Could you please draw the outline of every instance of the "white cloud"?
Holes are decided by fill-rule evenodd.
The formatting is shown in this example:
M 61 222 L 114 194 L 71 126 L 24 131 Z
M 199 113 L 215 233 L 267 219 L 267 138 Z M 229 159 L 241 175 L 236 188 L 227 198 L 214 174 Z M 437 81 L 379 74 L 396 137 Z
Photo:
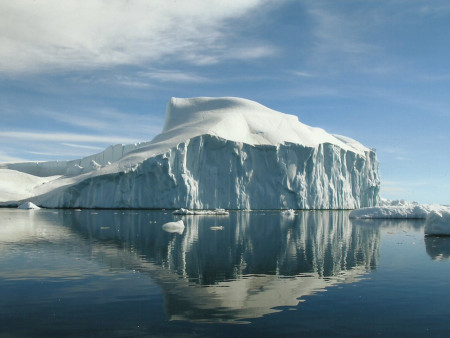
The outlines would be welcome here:
M 361 23 L 361 19 L 355 18 L 351 20 L 346 14 L 330 10 L 328 8 L 321 6 L 311 6 L 308 11 L 309 13 L 315 21 L 314 36 L 316 39 L 316 43 L 315 47 L 318 52 L 327 54 L 334 53 L 354 54 L 365 53 L 373 48 L 370 45 L 362 41 L 359 35 L 362 31 L 358 28 Z
M 208 78 L 193 74 L 189 73 L 170 70 L 159 70 L 157 71 L 142 72 L 142 73 L 138 74 L 146 78 L 157 80 L 163 82 L 188 82 L 199 83 L 211 81 Z
M 8 154 L 3 153 L 5 152 L 0 151 L 0 163 L 9 163 L 24 162 L 25 160 L 25 159 L 20 157 L 12 156 Z
M 308 72 L 300 71 L 293 71 L 292 74 L 300 77 L 314 77 L 316 76 Z
M 122 143 L 128 144 L 136 141 L 135 139 L 118 136 L 110 135 L 91 135 L 87 134 L 65 133 L 44 133 L 21 131 L 0 131 L 0 138 L 18 139 L 23 142 L 30 141 L 38 141 L 42 142 L 46 141 L 69 142 L 77 142 L 86 143 L 90 142 L 103 143 L 109 144 Z
M 137 137 L 147 140 L 161 131 L 164 121 L 163 116 L 159 117 L 150 115 L 142 115 L 131 113 L 118 111 L 110 108 L 95 108 L 87 110 L 80 110 L 73 114 L 69 112 L 55 112 L 55 111 L 39 109 L 34 113 L 49 120 L 57 121 L 75 127 L 79 127 L 102 133 L 106 131 L 111 134 L 123 135 L 127 133 L 131 133 Z
M 168 58 L 193 62 L 197 64 L 217 62 L 220 58 L 259 58 L 272 54 L 272 48 L 258 44 L 241 47 L 233 46 L 233 42 L 226 39 L 227 34 L 233 27 L 227 27 L 228 20 L 241 18 L 251 10 L 262 4 L 266 0 L 211 0 L 206 2 L 201 0 L 182 1 L 170 0 L 107 0 L 91 0 L 87 1 L 69 0 L 16 0 L 0 2 L 0 72 L 8 73 L 21 72 L 38 72 L 52 70 L 88 69 L 126 64 L 138 65 L 154 61 L 164 61 Z
M 105 148 L 94 146 L 83 145 L 68 143 L 61 143 L 61 144 L 69 147 L 76 148 L 92 150 L 102 150 Z

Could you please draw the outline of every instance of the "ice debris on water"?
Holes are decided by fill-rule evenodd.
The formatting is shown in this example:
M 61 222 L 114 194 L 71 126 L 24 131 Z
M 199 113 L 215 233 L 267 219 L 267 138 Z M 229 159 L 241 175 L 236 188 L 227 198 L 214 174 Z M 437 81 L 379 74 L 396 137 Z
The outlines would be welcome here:
M 296 214 L 294 209 L 286 209 L 288 210 L 284 210 L 282 213 L 282 215 L 290 217 L 295 216 L 295 214 Z
M 174 211 L 173 214 L 176 215 L 229 215 L 229 212 L 224 209 L 206 210 L 191 210 L 183 208 Z

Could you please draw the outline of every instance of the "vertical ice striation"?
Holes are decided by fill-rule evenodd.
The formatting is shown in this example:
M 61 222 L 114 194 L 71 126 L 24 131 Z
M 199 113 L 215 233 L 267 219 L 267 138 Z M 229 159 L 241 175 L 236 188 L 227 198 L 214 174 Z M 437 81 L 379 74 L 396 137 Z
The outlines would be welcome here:
M 349 209 L 376 205 L 378 196 L 379 183 L 376 157 L 374 151 L 369 151 L 363 156 L 330 144 L 322 144 L 315 148 L 289 143 L 277 145 L 253 145 L 225 140 L 216 136 L 202 135 L 182 143 L 162 154 L 146 159 L 135 170 L 92 177 L 58 193 L 51 193 L 49 198 L 42 201 L 44 206 L 53 207 L 78 207 L 165 208 L 212 209 L 216 208 L 237 209 Z

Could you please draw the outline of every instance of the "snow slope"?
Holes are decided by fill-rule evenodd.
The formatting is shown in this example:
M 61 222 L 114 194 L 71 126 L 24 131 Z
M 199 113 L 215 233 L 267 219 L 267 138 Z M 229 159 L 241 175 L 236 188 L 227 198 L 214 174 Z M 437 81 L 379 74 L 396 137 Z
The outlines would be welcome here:
M 12 201 L 15 205 L 17 201 L 27 199 L 34 196 L 34 191 L 39 187 L 50 181 L 55 180 L 59 176 L 39 177 L 18 171 L 6 169 L 0 169 L 0 205 L 4 204 L 9 205 L 6 202 Z
M 231 209 L 331 209 L 354 208 L 376 205 L 379 191 L 378 163 L 374 151 L 349 138 L 331 135 L 319 128 L 310 127 L 299 122 L 297 117 L 277 112 L 252 101 L 238 98 L 200 98 L 184 99 L 172 98 L 168 104 L 163 131 L 150 142 L 126 146 L 117 145 L 110 147 L 103 152 L 80 160 L 56 162 L 5 164 L 3 168 L 24 172 L 34 176 L 63 175 L 44 184 L 33 188 L 33 203 L 46 207 L 150 208 Z

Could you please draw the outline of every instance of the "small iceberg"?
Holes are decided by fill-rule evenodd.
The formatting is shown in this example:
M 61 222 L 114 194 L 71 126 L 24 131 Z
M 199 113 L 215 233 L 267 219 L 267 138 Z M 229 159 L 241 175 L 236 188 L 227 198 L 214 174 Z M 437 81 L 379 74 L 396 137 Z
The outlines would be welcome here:
M 296 213 L 295 212 L 293 209 L 286 209 L 288 210 L 284 210 L 282 213 L 282 215 L 290 217 L 295 216 Z
M 183 220 L 178 220 L 180 221 L 173 222 L 169 222 L 165 223 L 162 227 L 163 230 L 170 233 L 175 233 L 182 234 L 184 230 L 185 226 Z
M 387 206 L 371 207 L 358 209 L 351 211 L 349 217 L 352 219 L 425 219 L 429 211 L 424 206 L 418 205 L 405 205 L 403 206 Z
M 39 207 L 33 203 L 31 202 L 26 202 L 24 203 L 19 205 L 18 208 L 18 209 L 31 210 L 36 210 L 41 208 Z
M 224 209 L 206 210 L 191 210 L 183 208 L 176 210 L 172 213 L 175 215 L 229 215 L 229 212 Z
M 427 215 L 424 231 L 425 235 L 436 235 L 450 236 L 450 210 L 442 210 L 438 211 L 432 211 Z
M 440 212 L 450 210 L 450 207 L 433 204 L 423 205 L 416 202 L 400 201 L 391 201 L 382 199 L 380 205 L 375 207 L 370 207 L 353 210 L 348 216 L 352 219 L 426 219 L 431 212 Z

